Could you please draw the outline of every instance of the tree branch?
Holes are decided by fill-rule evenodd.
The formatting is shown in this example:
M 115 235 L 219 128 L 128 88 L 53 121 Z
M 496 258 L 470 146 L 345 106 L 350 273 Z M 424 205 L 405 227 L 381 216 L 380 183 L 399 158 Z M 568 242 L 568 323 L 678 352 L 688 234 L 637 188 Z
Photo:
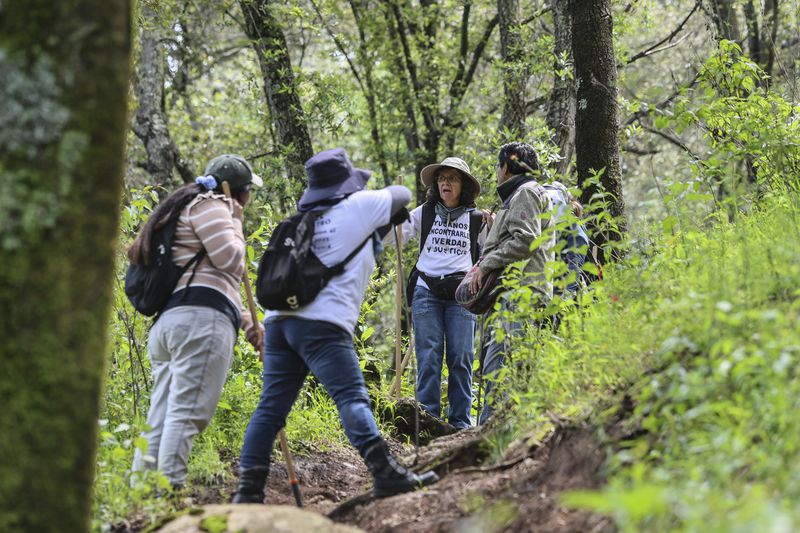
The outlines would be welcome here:
M 622 66 L 626 66 L 640 59 L 675 46 L 682 41 L 685 37 L 672 45 L 671 46 L 659 49 L 659 47 L 665 43 L 670 41 L 681 31 L 688 21 L 701 6 L 703 0 L 698 0 L 690 12 L 676 28 L 666 37 L 643 51 L 636 54 L 632 57 Z
M 464 88 L 468 87 L 471 83 L 479 62 L 494 29 L 499 24 L 499 16 L 495 15 L 489 22 L 485 30 L 481 39 L 473 52 L 472 59 L 463 84 Z
M 333 33 L 322 14 L 317 4 L 314 0 L 309 0 L 320 22 L 324 27 L 326 32 L 331 38 L 339 51 L 345 58 L 361 90 L 365 95 L 367 94 L 357 69 L 350 58 L 341 41 L 336 34 Z
M 404 62 L 407 71 L 408 71 L 415 98 L 421 103 L 425 101 L 422 94 L 422 90 L 417 73 L 417 68 L 411 56 L 411 49 L 408 39 L 406 23 L 399 5 L 393 0 L 391 6 L 397 25 L 397 33 L 400 39 Z M 428 105 L 421 105 L 423 120 L 428 131 L 433 131 L 435 128 L 434 118 Z
M 633 145 L 623 145 L 620 149 L 626 152 L 641 156 L 650 155 L 660 153 L 660 150 L 655 149 L 651 148 L 640 148 Z
M 530 115 L 536 112 L 536 110 L 550 99 L 550 94 L 546 95 L 543 95 L 536 98 L 525 103 L 525 111 L 526 115 Z
M 682 140 L 674 136 L 651 127 L 643 124 L 642 127 L 643 129 L 668 141 L 672 144 L 680 148 L 690 155 L 694 159 L 699 160 L 699 157 L 690 149 L 686 143 Z
M 552 6 L 549 5 L 544 7 L 529 17 L 520 21 L 520 25 L 524 26 L 532 22 L 537 19 L 544 14 L 548 13 L 548 12 L 552 11 Z M 560 1 L 556 0 L 554 1 Z
M 692 79 L 685 84 L 680 86 L 671 94 L 665 99 L 654 106 L 648 106 L 629 117 L 623 126 L 626 127 L 637 121 L 639 121 L 650 113 L 652 109 L 661 110 L 665 109 L 680 95 L 682 91 L 693 87 L 698 81 L 700 74 L 699 70 L 695 72 L 695 73 Z

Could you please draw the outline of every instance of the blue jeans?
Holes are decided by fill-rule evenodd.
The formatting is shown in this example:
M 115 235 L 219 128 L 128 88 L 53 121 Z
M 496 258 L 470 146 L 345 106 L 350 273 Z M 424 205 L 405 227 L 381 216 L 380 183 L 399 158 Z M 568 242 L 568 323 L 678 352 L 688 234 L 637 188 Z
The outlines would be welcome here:
M 497 374 L 511 356 L 513 344 L 522 342 L 527 328 L 539 329 L 546 324 L 552 324 L 552 318 L 546 318 L 538 320 L 513 319 L 507 318 L 510 308 L 514 305 L 501 295 L 501 311 L 498 315 L 494 327 L 502 329 L 504 333 L 503 341 L 497 341 L 495 333 L 491 330 L 481 370 L 481 374 L 483 378 L 485 394 L 484 393 L 485 402 L 482 411 L 479 415 L 479 424 L 484 424 L 493 413 L 496 405 L 501 404 L 509 398 L 508 383 L 501 383 Z M 521 366 L 522 361 L 517 361 L 517 367 Z
M 297 397 L 309 370 L 318 378 L 335 402 L 347 436 L 351 443 L 363 456 L 366 449 L 381 438 L 371 409 L 367 390 L 350 334 L 328 322 L 288 317 L 265 323 L 265 348 L 262 395 L 247 427 L 240 463 L 242 469 L 268 465 L 276 436 L 279 430 L 285 426 L 286 418 Z
M 453 300 L 440 300 L 427 288 L 415 286 L 412 312 L 415 335 L 416 353 L 418 364 L 417 400 L 432 416 L 441 417 L 441 380 L 443 357 L 446 357 L 448 372 L 448 397 L 449 405 L 448 422 L 458 428 L 470 428 L 470 414 L 472 402 L 472 367 L 474 348 L 475 317 Z

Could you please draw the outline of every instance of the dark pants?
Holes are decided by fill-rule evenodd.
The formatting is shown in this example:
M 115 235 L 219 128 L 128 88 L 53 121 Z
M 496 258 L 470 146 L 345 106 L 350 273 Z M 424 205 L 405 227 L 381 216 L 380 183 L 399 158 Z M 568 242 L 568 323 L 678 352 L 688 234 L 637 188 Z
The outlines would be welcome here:
M 503 341 L 497 341 L 494 332 L 490 332 L 490 339 L 487 346 L 481 372 L 484 377 L 485 402 L 482 411 L 479 415 L 478 424 L 484 424 L 493 413 L 495 405 L 501 403 L 509 394 L 505 391 L 497 390 L 498 382 L 497 372 L 501 369 L 506 359 L 510 355 L 512 336 L 519 336 L 523 329 L 523 323 L 516 321 L 508 321 L 499 317 L 497 326 L 503 329 L 505 333 Z
M 363 456 L 366 449 L 381 438 L 370 406 L 368 394 L 350 334 L 328 322 L 295 318 L 283 318 L 266 324 L 265 350 L 262 395 L 248 426 L 241 455 L 241 469 L 268 465 L 277 432 L 285 426 L 286 418 L 297 397 L 309 370 L 318 378 L 336 403 L 343 426 L 350 442 Z
M 493 413 L 495 406 L 504 402 L 509 396 L 506 383 L 501 383 L 497 374 L 511 356 L 513 342 L 518 342 L 525 333 L 525 327 L 538 329 L 547 324 L 552 324 L 552 317 L 539 320 L 527 320 L 523 319 L 511 320 L 506 318 L 509 308 L 509 303 L 504 299 L 501 304 L 501 312 L 498 316 L 495 328 L 502 328 L 504 333 L 502 341 L 497 341 L 494 332 L 490 332 L 490 338 L 488 342 L 482 366 L 481 374 L 483 378 L 485 394 L 485 404 L 479 416 L 478 424 L 484 424 Z

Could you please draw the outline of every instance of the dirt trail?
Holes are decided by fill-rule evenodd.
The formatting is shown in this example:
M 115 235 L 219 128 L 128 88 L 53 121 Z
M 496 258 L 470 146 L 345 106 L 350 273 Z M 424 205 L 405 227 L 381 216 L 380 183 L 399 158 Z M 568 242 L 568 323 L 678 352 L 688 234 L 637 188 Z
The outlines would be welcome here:
M 415 452 L 413 447 L 403 450 L 397 443 L 390 443 L 404 463 L 416 471 L 433 468 L 440 476 L 442 481 L 425 490 L 378 500 L 369 498 L 370 476 L 357 452 L 351 448 L 294 458 L 306 509 L 321 513 L 338 522 L 356 526 L 370 532 L 409 531 L 441 532 L 458 531 L 508 531 L 595 532 L 614 531 L 614 526 L 608 518 L 584 511 L 568 509 L 558 503 L 558 494 L 565 490 L 597 488 L 603 483 L 602 468 L 605 458 L 604 446 L 597 440 L 595 430 L 587 427 L 561 426 L 552 431 L 543 442 L 519 443 L 498 461 L 490 462 L 483 430 L 471 429 L 435 439 Z M 226 483 L 214 486 L 192 488 L 189 498 L 180 507 L 229 502 L 237 483 L 234 475 Z M 284 465 L 273 459 L 267 486 L 267 503 L 294 505 Z M 125 524 L 117 524 L 112 530 L 118 533 L 140 531 L 145 524 L 141 517 L 132 517 Z
M 375 501 L 342 505 L 328 515 L 336 521 L 354 525 L 371 532 L 406 531 L 444 532 L 453 531 L 532 531 L 565 532 L 614 530 L 607 518 L 584 511 L 570 510 L 558 504 L 557 495 L 563 490 L 598 487 L 602 481 L 600 474 L 605 455 L 591 430 L 578 428 L 561 428 L 555 430 L 544 443 L 518 452 L 514 457 L 505 457 L 499 464 L 478 466 L 487 456 L 480 444 L 482 437 L 471 430 L 433 441 L 420 458 L 420 469 L 426 464 L 438 464 L 435 469 L 443 478 L 439 483 L 426 490 Z

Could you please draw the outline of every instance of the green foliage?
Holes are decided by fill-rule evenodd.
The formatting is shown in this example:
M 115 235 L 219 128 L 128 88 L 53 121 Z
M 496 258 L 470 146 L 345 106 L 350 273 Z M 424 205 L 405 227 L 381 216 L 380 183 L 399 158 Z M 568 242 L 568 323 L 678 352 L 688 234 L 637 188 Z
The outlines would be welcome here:
M 797 176 L 800 171 L 800 128 L 797 118 L 800 108 L 777 93 L 763 88 L 765 75 L 754 62 L 742 54 L 741 48 L 735 43 L 722 41 L 718 50 L 710 55 L 700 73 L 698 87 L 684 94 L 672 111 L 655 113 L 655 124 L 657 128 L 673 127 L 678 134 L 691 127 L 699 129 L 707 140 L 710 150 L 706 156 L 696 156 L 694 163 L 695 173 L 715 195 L 717 201 L 739 202 L 743 197 L 733 194 L 737 189 L 747 186 L 758 186 L 760 191 L 769 190 L 777 191 L 798 190 Z
M 585 322 L 579 339 L 600 334 L 611 342 L 614 358 L 626 353 L 649 354 L 642 362 L 656 372 L 635 380 L 631 394 L 636 405 L 632 425 L 640 427 L 646 435 L 626 443 L 610 462 L 611 481 L 602 493 L 574 494 L 565 501 L 611 514 L 624 531 L 707 530 L 710 523 L 715 531 L 781 530 L 800 519 L 792 504 L 800 495 L 789 465 L 798 460 L 796 409 L 799 385 L 794 370 L 800 342 L 796 326 L 800 313 L 797 286 L 800 279 L 800 258 L 797 197 L 770 197 L 761 208 L 732 224 L 719 221 L 708 231 L 670 231 L 609 275 L 601 290 L 617 295 L 616 303 L 609 306 L 598 300 L 591 311 L 607 320 L 605 326 Z M 587 357 L 604 355 L 605 350 L 592 345 L 573 365 L 582 365 Z

